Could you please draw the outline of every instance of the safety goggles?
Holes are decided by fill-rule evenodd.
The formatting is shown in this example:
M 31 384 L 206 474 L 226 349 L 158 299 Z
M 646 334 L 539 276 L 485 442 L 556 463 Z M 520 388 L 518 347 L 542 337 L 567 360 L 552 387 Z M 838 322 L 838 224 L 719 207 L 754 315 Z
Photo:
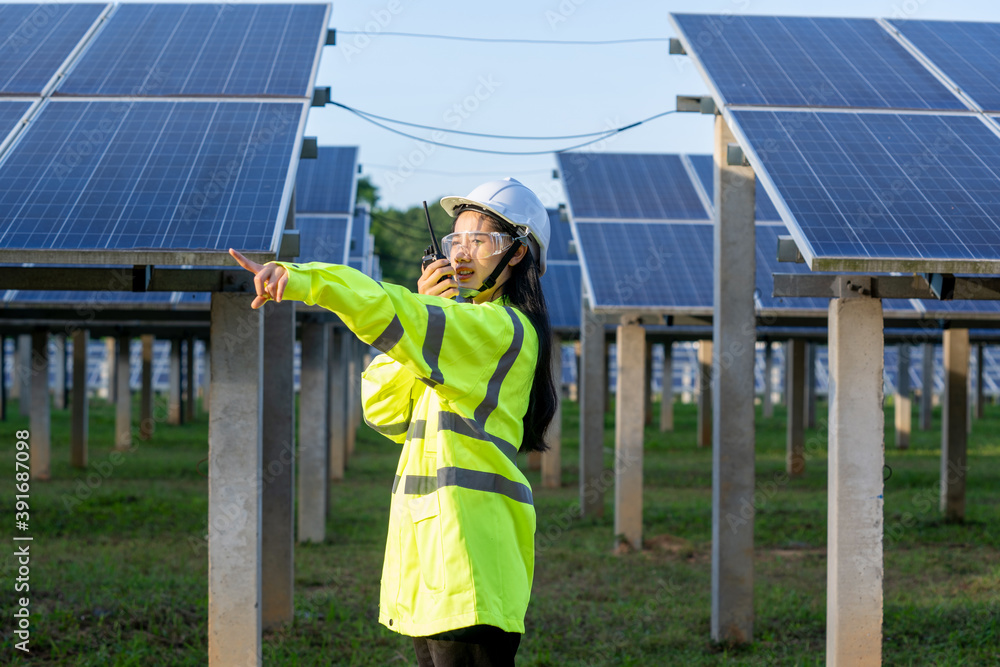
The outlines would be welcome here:
M 481 260 L 504 252 L 512 245 L 512 239 L 509 234 L 498 232 L 474 231 L 465 231 L 448 234 L 441 239 L 442 252 L 449 258 L 458 254 L 460 250 L 464 250 L 465 255 L 471 258 Z

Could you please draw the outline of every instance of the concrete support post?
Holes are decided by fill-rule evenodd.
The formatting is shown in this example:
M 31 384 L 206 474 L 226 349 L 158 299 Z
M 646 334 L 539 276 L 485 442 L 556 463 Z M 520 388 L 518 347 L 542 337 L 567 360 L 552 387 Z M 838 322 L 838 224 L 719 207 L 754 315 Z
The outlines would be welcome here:
M 644 373 L 645 390 L 644 417 L 643 421 L 644 425 L 648 426 L 652 425 L 653 409 L 653 403 L 652 399 L 653 393 L 652 389 L 653 373 L 653 344 L 651 340 L 647 339 L 645 345 L 646 347 L 644 356 L 645 360 Z
M 984 389 L 984 345 L 980 342 L 976 347 L 977 370 L 976 375 L 976 395 L 975 402 L 976 410 L 975 415 L 978 420 L 984 418 L 984 406 L 985 402 Z
M 922 367 L 921 410 L 920 416 L 921 430 L 930 430 L 932 427 L 933 400 L 934 386 L 934 374 L 935 366 L 934 362 L 935 350 L 935 345 L 932 343 L 924 343 L 922 347 L 923 354 Z
M 786 377 L 787 432 L 786 441 L 786 472 L 791 476 L 798 476 L 803 474 L 805 470 L 804 441 L 805 412 L 804 405 L 805 400 L 806 358 L 806 342 L 799 339 L 790 339 L 786 345 L 785 365 Z
M 883 321 L 881 300 L 864 297 L 831 299 L 829 309 L 829 346 L 831 399 L 829 405 L 828 546 L 826 665 L 881 665 L 883 593 L 883 475 L 884 451 L 883 372 Z
M 169 375 L 168 423 L 174 425 L 178 425 L 183 423 L 183 414 L 181 400 L 182 393 L 181 380 L 181 339 L 174 338 L 170 340 L 171 346 L 170 352 Z
M 298 542 L 324 542 L 328 491 L 328 438 L 326 409 L 329 404 L 328 389 L 328 369 L 329 327 L 321 323 L 303 323 L 302 330 L 299 411 L 299 492 Z
M 65 334 L 57 334 L 53 336 L 54 348 L 53 358 L 52 360 L 54 373 L 53 404 L 54 408 L 60 410 L 65 410 L 67 406 L 66 389 L 67 380 L 66 365 L 66 338 Z
M 895 427 L 895 444 L 898 449 L 908 449 L 910 444 L 912 413 L 909 372 L 910 362 L 910 345 L 902 343 L 898 346 L 897 369 L 897 383 L 895 399 L 894 421 Z
M 70 459 L 72 467 L 87 468 L 88 457 L 89 398 L 87 384 L 87 369 L 89 338 L 89 331 L 84 329 L 77 329 L 73 334 L 73 355 L 71 423 L 71 448 Z
M 817 424 L 816 413 L 817 391 L 816 369 L 817 355 L 817 345 L 814 343 L 806 343 L 805 387 L 804 410 L 805 424 L 806 428 L 816 428 Z
M 8 392 L 5 369 L 6 369 L 6 338 L 0 334 L 0 421 L 7 421 L 7 404 Z
M 644 414 L 649 387 L 646 381 L 648 361 L 646 357 L 645 331 L 642 326 L 633 320 L 619 325 L 617 332 L 617 376 L 615 422 L 615 501 L 614 534 L 622 537 L 635 551 L 642 548 Z
M 551 370 L 557 391 L 557 400 L 555 412 L 546 433 L 546 441 L 549 449 L 541 456 L 541 472 L 542 484 L 544 488 L 561 488 L 561 451 L 562 429 L 562 405 L 563 401 L 562 380 L 562 340 L 558 334 L 552 334 Z
M 943 343 L 945 384 L 942 405 L 943 417 L 940 476 L 941 489 L 940 506 L 946 521 L 964 521 L 967 462 L 967 423 L 968 403 L 969 329 L 945 329 L 943 333 Z
M 195 339 L 189 336 L 186 340 L 186 360 L 185 383 L 185 404 L 184 402 L 185 415 L 184 419 L 189 423 L 193 422 L 196 414 L 197 392 L 197 385 L 195 371 Z
M 202 408 L 204 412 L 208 413 L 210 409 L 211 361 L 211 350 L 210 341 L 205 340 L 203 364 L 204 370 L 202 379 L 203 389 L 203 401 Z
M 15 378 L 16 394 L 19 399 L 19 411 L 22 416 L 30 416 L 32 367 L 32 334 L 23 334 L 17 337 L 17 347 L 15 357 Z
M 714 294 L 712 375 L 714 379 L 712 408 L 713 484 L 712 490 L 711 637 L 715 642 L 750 643 L 753 637 L 754 517 L 746 511 L 746 503 L 754 497 L 755 412 L 754 401 L 756 341 L 755 316 L 754 290 L 755 280 L 755 177 L 752 167 L 728 164 L 728 147 L 736 142 L 722 115 L 715 117 L 714 180 Z
M 127 450 L 132 446 L 131 421 L 130 360 L 130 336 L 126 333 L 120 333 L 114 340 L 116 344 L 115 365 L 116 388 L 117 399 L 115 403 L 116 409 L 115 450 Z
M 30 477 L 36 480 L 50 480 L 51 434 L 50 400 L 48 383 L 49 373 L 48 329 L 36 328 L 31 335 L 30 362 L 25 368 L 30 376 L 30 392 L 23 395 L 23 402 L 30 402 Z
M 764 390 L 762 402 L 762 412 L 764 418 L 773 418 L 773 404 L 772 400 L 773 384 L 773 351 L 771 341 L 765 343 L 764 356 L 765 365 L 764 372 Z
M 295 303 L 291 301 L 267 304 L 264 322 L 264 341 L 268 361 L 263 373 L 262 455 L 263 459 L 262 520 L 262 599 L 261 624 L 265 631 L 293 621 L 294 562 L 295 416 L 295 397 L 293 372 L 295 343 Z M 318 419 L 325 420 L 325 415 L 318 415 Z
M 674 428 L 674 417 L 673 404 L 674 400 L 673 387 L 672 342 L 668 340 L 664 342 L 663 367 L 663 380 L 661 397 L 660 432 L 672 432 Z
M 146 441 L 150 440 L 155 429 L 155 421 L 153 417 L 154 401 L 153 380 L 154 336 L 150 334 L 141 335 L 142 346 L 142 361 L 140 407 L 140 423 L 139 434 L 140 440 Z
M 118 395 L 117 376 L 117 341 L 115 337 L 110 336 L 104 338 L 105 348 L 105 356 L 104 375 L 107 384 L 106 395 L 107 401 L 111 404 L 116 404 Z
M 348 383 L 344 349 L 345 339 L 351 333 L 339 327 L 334 327 L 329 335 L 330 341 L 329 362 L 328 427 L 328 479 L 336 481 L 344 479 L 347 451 L 347 395 Z
M 709 447 L 712 443 L 712 407 L 713 403 L 712 392 L 712 341 L 702 340 L 699 344 L 697 355 L 699 367 L 698 382 L 697 427 L 697 447 Z
M 582 305 L 581 350 L 581 373 L 579 377 L 580 434 L 579 465 L 580 501 L 581 515 L 585 517 L 602 517 L 604 512 L 604 495 L 605 485 L 603 481 L 604 400 L 606 363 L 603 320 L 591 311 L 585 300 Z
M 211 298 L 211 337 L 215 341 L 212 377 L 213 404 L 218 407 L 209 422 L 208 664 L 212 667 L 235 665 L 259 667 L 263 664 L 261 649 L 261 601 L 262 579 L 261 542 L 261 499 L 263 387 L 263 310 L 251 310 L 252 296 L 236 293 L 212 293 Z
M 347 426 L 345 467 L 347 467 L 355 449 L 357 431 L 360 425 L 361 415 L 360 379 L 361 373 L 360 363 L 361 351 L 361 343 L 353 333 L 348 332 L 345 339 L 345 348 L 347 355 L 347 382 L 345 386 L 347 390 Z

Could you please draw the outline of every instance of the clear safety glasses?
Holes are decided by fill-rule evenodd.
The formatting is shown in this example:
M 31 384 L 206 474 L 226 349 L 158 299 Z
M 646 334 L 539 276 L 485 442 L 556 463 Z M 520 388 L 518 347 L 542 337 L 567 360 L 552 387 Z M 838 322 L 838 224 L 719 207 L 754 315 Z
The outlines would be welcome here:
M 441 239 L 442 252 L 449 258 L 456 256 L 462 249 L 468 257 L 481 260 L 504 252 L 512 245 L 512 239 L 509 234 L 498 232 L 472 231 L 450 233 Z

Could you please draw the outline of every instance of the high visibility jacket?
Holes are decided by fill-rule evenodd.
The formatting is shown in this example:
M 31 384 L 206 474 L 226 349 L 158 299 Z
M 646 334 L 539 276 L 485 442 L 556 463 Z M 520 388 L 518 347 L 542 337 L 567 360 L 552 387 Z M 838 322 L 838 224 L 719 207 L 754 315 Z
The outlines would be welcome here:
M 280 262 L 290 273 L 284 297 L 333 310 L 359 338 L 382 352 L 363 373 L 362 391 L 365 420 L 373 429 L 403 446 L 393 482 L 387 542 L 381 582 L 379 621 L 394 631 L 417 637 L 480 624 L 497 626 L 506 631 L 523 633 L 533 574 L 535 517 L 530 486 L 515 462 L 523 434 L 523 423 L 537 362 L 538 342 L 535 330 L 524 313 L 502 303 L 466 304 L 438 297 L 415 294 L 397 285 L 378 283 L 349 267 L 316 263 L 298 265 Z

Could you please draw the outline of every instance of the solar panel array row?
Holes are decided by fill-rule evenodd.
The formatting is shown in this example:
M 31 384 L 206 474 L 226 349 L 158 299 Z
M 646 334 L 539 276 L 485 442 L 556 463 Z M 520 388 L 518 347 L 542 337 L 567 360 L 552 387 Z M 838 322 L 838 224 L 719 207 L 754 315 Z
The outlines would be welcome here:
M 996 117 L 979 112 L 1000 110 L 1000 24 L 927 21 L 740 16 L 676 15 L 672 17 L 688 52 L 694 58 L 772 197 L 813 270 L 1000 273 L 997 243 L 1000 238 L 1000 170 L 995 163 L 1000 150 L 1000 123 Z
M 187 251 L 184 264 L 222 264 L 229 246 L 251 253 L 274 253 L 291 195 L 290 173 L 294 170 L 330 8 L 322 4 L 283 5 L 123 4 L 119 5 L 0 5 L 0 94 L 45 95 L 20 134 L 0 157 L 0 261 L 65 261 L 103 263 L 165 263 L 165 253 Z M 0 142 L 22 117 L 27 101 L 0 103 Z

